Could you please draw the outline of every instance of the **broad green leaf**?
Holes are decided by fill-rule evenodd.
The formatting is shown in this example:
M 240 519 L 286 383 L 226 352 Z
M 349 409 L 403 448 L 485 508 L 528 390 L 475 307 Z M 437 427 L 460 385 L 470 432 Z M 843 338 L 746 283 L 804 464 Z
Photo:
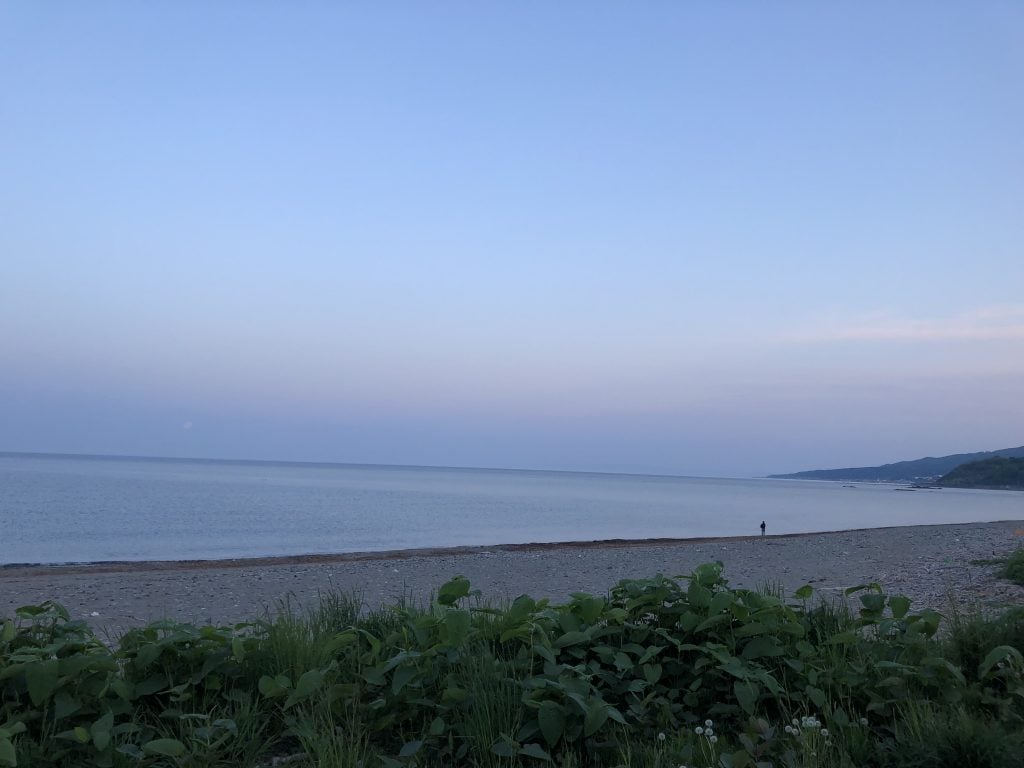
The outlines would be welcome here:
M 864 606 L 864 610 L 874 613 L 880 612 L 884 610 L 886 600 L 885 595 L 876 593 L 860 595 L 860 600 Z
M 713 586 L 721 582 L 721 575 L 723 567 L 721 562 L 707 563 L 698 566 L 693 573 L 693 580 L 698 582 L 705 586 Z
M 176 739 L 168 738 L 163 738 L 150 741 L 143 744 L 142 748 L 145 753 L 170 757 L 181 757 L 186 751 L 186 745 Z
M 103 752 L 111 742 L 111 730 L 113 726 L 114 720 L 113 714 L 109 712 L 93 723 L 90 729 L 93 743 L 98 751 Z
M 593 624 L 600 618 L 605 606 L 605 599 L 595 597 L 588 595 L 583 595 L 578 601 L 578 605 L 580 609 L 583 620 L 589 624 Z
M 692 631 L 700 633 L 717 625 L 727 623 L 732 621 L 732 615 L 728 613 L 716 612 L 712 612 L 710 617 L 699 623 Z
M 504 738 L 491 746 L 491 752 L 500 757 L 510 758 L 515 756 L 519 751 L 518 745 L 511 743 Z
M 134 694 L 138 697 L 147 696 L 167 689 L 167 680 L 162 676 L 158 674 L 152 675 L 144 680 L 134 685 Z
M 665 650 L 666 646 L 651 645 L 645 650 L 638 660 L 637 663 L 641 665 L 645 664 L 653 659 Z
M 556 640 L 554 644 L 556 648 L 562 648 L 589 642 L 590 638 L 588 633 L 580 631 L 568 631 Z
M 751 639 L 745 646 L 741 655 L 745 659 L 750 660 L 768 656 L 769 657 L 784 655 L 784 650 L 779 646 L 777 641 L 773 638 L 768 636 L 758 636 Z
M 687 592 L 687 597 L 690 604 L 696 607 L 701 608 L 709 607 L 712 598 L 712 594 L 711 590 L 702 585 L 697 579 L 690 582 Z
M 808 697 L 819 709 L 824 707 L 826 699 L 825 692 L 811 685 L 807 685 L 805 691 Z
M 78 711 L 82 706 L 82 702 L 72 696 L 65 691 L 61 690 L 56 693 L 54 697 L 54 720 L 60 720 Z
M 131 686 L 125 681 L 121 679 L 116 679 L 111 682 L 111 690 L 120 698 L 125 701 L 128 701 L 132 699 L 133 695 Z
M 303 699 L 308 697 L 321 687 L 324 677 L 324 673 L 320 670 L 310 670 L 301 675 L 296 684 L 293 696 L 298 699 Z
M 812 597 L 813 593 L 813 587 L 807 584 L 796 590 L 794 594 L 795 598 L 801 600 L 806 600 Z
M 733 687 L 736 698 L 740 706 L 747 715 L 752 715 L 758 698 L 759 688 L 757 684 L 752 682 L 736 680 Z
M 527 595 L 523 594 L 516 598 L 505 614 L 507 619 L 511 622 L 519 623 L 525 620 L 533 613 L 537 606 L 536 602 Z
M 150 666 L 159 656 L 162 650 L 161 646 L 155 643 L 150 643 L 143 646 L 137 651 L 134 663 L 138 669 L 143 670 Z
M 406 665 L 397 668 L 394 673 L 392 681 L 392 694 L 398 694 L 417 674 L 417 669 L 410 665 Z
M 749 637 L 767 633 L 770 629 L 764 624 L 757 621 L 753 621 L 738 627 L 734 634 L 738 638 Z
M 1002 645 L 994 648 L 989 652 L 979 666 L 978 671 L 978 677 L 982 679 L 986 678 L 993 667 L 1008 658 L 1013 658 L 1019 665 L 1022 661 L 1022 653 L 1013 647 L 1008 645 Z
M 735 595 L 729 591 L 723 591 L 715 594 L 710 603 L 709 610 L 709 614 L 716 614 L 728 609 L 734 603 L 736 599 Z
M 519 754 L 545 761 L 550 762 L 552 757 L 538 744 L 534 743 L 530 743 L 522 746 L 519 751 Z
M 431 723 L 429 730 L 429 735 L 436 737 L 443 735 L 446 728 L 446 723 L 442 717 L 436 717 Z
M 442 623 L 445 629 L 447 637 L 447 644 L 454 647 L 459 646 L 465 639 L 468 635 L 471 627 L 471 615 L 468 611 L 460 610 L 449 610 L 445 615 Z
M 410 757 L 418 752 L 424 742 L 421 740 L 414 740 L 405 743 L 402 747 L 399 753 L 399 758 L 406 758 Z
M 130 743 L 124 743 L 116 747 L 115 752 L 128 755 L 136 760 L 141 760 L 144 758 L 144 754 L 140 748 L 136 744 Z
M 555 702 L 550 700 L 542 702 L 538 711 L 538 723 L 542 734 L 548 745 L 553 746 L 557 743 L 564 733 L 565 719 L 563 708 Z
M 290 694 L 282 707 L 287 710 L 296 704 L 309 698 L 313 693 L 319 689 L 323 681 L 323 672 L 319 670 L 310 670 L 302 674 L 297 682 L 294 690 Z
M 16 752 L 12 742 L 6 738 L 0 738 L 0 766 L 6 766 L 12 768 L 16 768 L 17 764 Z
M 584 735 L 589 737 L 598 731 L 604 725 L 608 718 L 608 706 L 603 701 L 595 700 L 588 704 L 584 722 Z
M 448 702 L 460 703 L 466 700 L 469 696 L 469 692 L 468 690 L 449 683 L 449 685 L 444 691 L 442 695 L 442 700 L 447 703 Z
M 911 604 L 911 600 L 903 595 L 896 595 L 889 598 L 889 604 L 893 617 L 897 619 L 902 619 L 909 611 Z
M 279 685 L 275 679 L 267 675 L 263 675 L 258 682 L 258 688 L 261 694 L 268 698 L 273 698 L 284 694 L 287 690 Z
M 642 668 L 643 670 L 644 676 L 648 683 L 653 684 L 657 682 L 661 679 L 663 669 L 660 664 L 644 664 Z
M 437 602 L 442 605 L 451 606 L 455 604 L 458 600 L 467 596 L 470 592 L 470 582 L 466 577 L 460 575 L 441 586 L 438 593 Z
M 57 687 L 59 668 L 59 662 L 55 659 L 46 659 L 29 664 L 25 668 L 26 681 L 31 701 L 36 706 L 41 706 L 52 694 Z

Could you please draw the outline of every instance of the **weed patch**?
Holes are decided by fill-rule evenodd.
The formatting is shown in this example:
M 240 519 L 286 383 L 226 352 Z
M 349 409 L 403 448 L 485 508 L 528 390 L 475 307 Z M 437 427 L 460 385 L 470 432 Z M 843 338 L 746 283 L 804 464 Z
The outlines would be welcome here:
M 718 564 L 705 564 L 685 577 L 621 581 L 604 597 L 580 593 L 558 605 L 524 596 L 498 607 L 482 603 L 461 576 L 443 585 L 427 605 L 401 603 L 367 613 L 353 597 L 328 593 L 308 612 L 284 604 L 272 618 L 228 627 L 200 627 L 163 621 L 126 633 L 112 649 L 55 603 L 24 607 L 0 629 L 0 766 L 262 766 L 283 755 L 295 766 L 478 766 L 691 766 L 735 768 L 786 766 L 910 765 L 923 754 L 935 765 L 1013 765 L 1024 720 L 1024 616 L 1015 613 L 996 619 L 956 616 L 950 631 L 939 637 L 940 614 L 911 611 L 910 600 L 868 583 L 847 591 L 860 605 L 819 601 L 809 586 L 786 598 L 778 589 L 732 589 Z

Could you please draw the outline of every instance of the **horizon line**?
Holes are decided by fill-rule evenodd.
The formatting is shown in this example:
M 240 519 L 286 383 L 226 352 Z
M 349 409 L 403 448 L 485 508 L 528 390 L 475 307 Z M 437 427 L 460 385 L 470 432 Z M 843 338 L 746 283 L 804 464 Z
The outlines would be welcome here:
M 576 470 L 504 467 L 436 465 L 426 464 L 398 464 L 353 462 L 288 460 L 206 457 L 161 456 L 126 454 L 106 454 L 0 450 L 0 457 L 19 456 L 25 457 L 97 459 L 102 460 L 135 460 L 159 462 L 205 462 L 231 464 L 286 465 L 324 467 L 344 467 L 410 469 L 465 470 L 499 472 L 530 472 L 663 478 L 714 480 L 746 480 L 775 479 L 771 475 L 711 476 L 641 472 L 622 472 L 591 470 Z

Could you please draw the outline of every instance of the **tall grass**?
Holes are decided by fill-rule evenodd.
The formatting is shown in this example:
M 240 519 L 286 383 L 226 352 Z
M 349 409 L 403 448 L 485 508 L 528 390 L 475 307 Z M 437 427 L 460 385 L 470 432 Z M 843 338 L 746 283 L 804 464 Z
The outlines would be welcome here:
M 999 573 L 1000 577 L 1009 580 L 1018 585 L 1024 585 L 1024 547 L 1020 547 L 1008 556 Z

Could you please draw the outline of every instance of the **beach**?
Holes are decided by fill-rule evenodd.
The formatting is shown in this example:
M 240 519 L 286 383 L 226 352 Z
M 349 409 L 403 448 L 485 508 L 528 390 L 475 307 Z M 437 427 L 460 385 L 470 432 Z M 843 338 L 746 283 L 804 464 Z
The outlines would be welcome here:
M 231 624 L 271 615 L 285 600 L 298 609 L 314 605 L 322 592 L 335 591 L 357 595 L 369 609 L 407 597 L 423 602 L 440 584 L 457 575 L 467 576 L 484 600 L 495 602 L 525 594 L 562 601 L 575 592 L 604 594 L 621 579 L 686 575 L 702 562 L 723 561 L 725 576 L 733 586 L 754 588 L 771 583 L 790 593 L 808 583 L 824 598 L 840 595 L 846 587 L 878 581 L 888 593 L 908 595 L 916 609 L 928 607 L 947 612 L 952 597 L 960 606 L 1024 604 L 1024 588 L 999 580 L 992 559 L 1003 557 L 1024 543 L 1024 520 L 1002 522 L 913 526 L 759 537 L 593 541 L 483 546 L 232 560 L 105 563 L 55 566 L 0 566 L 0 616 L 11 616 L 18 606 L 53 600 L 65 605 L 74 619 L 86 619 L 102 634 L 112 638 L 129 628 L 162 618 L 197 623 Z

